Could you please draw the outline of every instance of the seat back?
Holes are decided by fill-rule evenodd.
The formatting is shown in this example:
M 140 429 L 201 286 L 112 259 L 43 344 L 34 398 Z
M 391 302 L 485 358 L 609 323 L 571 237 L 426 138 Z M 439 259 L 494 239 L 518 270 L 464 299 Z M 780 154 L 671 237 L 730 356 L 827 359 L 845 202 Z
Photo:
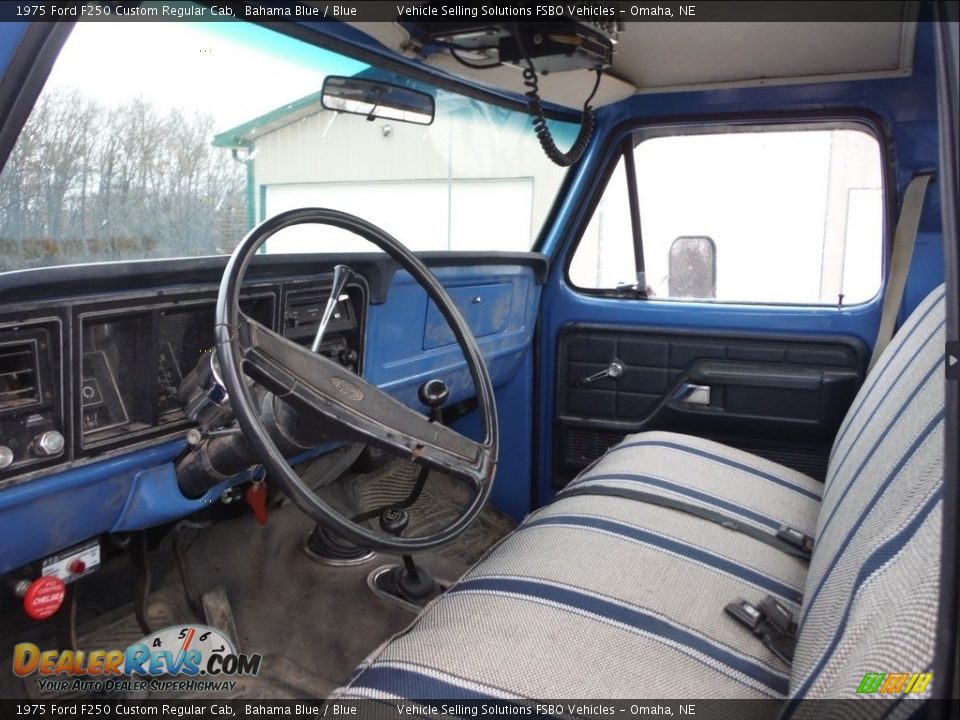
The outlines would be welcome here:
M 791 681 L 791 697 L 800 698 L 855 696 L 867 673 L 909 673 L 929 673 L 933 661 L 939 586 L 944 442 L 944 377 L 943 360 L 945 313 L 943 285 L 926 298 L 897 333 L 855 399 L 841 427 L 831 455 L 817 527 L 816 543 L 807 578 Z

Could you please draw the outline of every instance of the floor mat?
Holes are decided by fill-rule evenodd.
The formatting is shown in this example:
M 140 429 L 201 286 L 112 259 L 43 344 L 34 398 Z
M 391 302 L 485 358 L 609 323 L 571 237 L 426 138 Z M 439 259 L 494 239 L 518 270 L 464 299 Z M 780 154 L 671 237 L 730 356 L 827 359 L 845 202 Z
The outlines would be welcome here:
M 183 573 L 174 562 L 159 560 L 160 550 L 151 556 L 154 580 L 148 608 L 151 626 L 157 628 L 196 622 L 201 595 L 222 587 L 231 606 L 240 651 L 263 655 L 261 670 L 257 677 L 240 678 L 232 691 L 163 697 L 198 698 L 324 698 L 375 648 L 411 623 L 415 616 L 409 609 L 375 595 L 367 586 L 367 577 L 374 568 L 399 561 L 398 557 L 382 554 L 357 567 L 334 567 L 315 561 L 303 551 L 303 542 L 314 523 L 288 501 L 271 508 L 266 525 L 257 524 L 249 514 L 207 525 L 185 521 L 165 541 L 167 558 L 182 557 Z M 417 555 L 417 562 L 441 579 L 456 580 L 491 546 L 516 526 L 513 520 L 489 506 L 462 536 L 441 549 Z M 347 504 L 366 511 L 406 499 L 416 482 L 417 466 L 397 460 L 382 469 L 349 477 L 340 486 Z M 450 522 L 469 498 L 463 487 L 434 472 L 411 509 L 408 536 L 427 534 Z M 77 628 L 80 649 L 124 648 L 143 637 L 129 605 L 84 622 Z M 23 683 L 28 698 L 71 697 L 38 691 L 36 682 Z M 146 699 L 148 693 L 127 696 Z
M 431 472 L 418 499 L 408 509 L 410 519 L 408 537 L 422 536 L 441 529 L 453 521 L 470 499 L 470 491 L 465 485 L 437 472 Z M 357 476 L 350 482 L 358 512 L 364 512 L 399 503 L 409 496 L 414 487 L 421 467 L 409 461 L 396 460 L 380 470 Z M 455 542 L 439 551 L 441 555 L 471 565 L 477 561 L 489 547 L 516 527 L 515 521 L 489 504 L 475 521 Z

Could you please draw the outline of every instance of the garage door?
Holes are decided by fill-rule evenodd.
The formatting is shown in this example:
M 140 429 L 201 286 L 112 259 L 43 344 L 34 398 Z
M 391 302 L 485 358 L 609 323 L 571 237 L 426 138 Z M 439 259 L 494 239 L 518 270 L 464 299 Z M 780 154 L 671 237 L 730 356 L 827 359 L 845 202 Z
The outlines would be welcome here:
M 529 248 L 532 218 L 533 177 L 482 180 L 396 181 L 352 183 L 309 183 L 263 185 L 264 218 L 290 209 L 312 206 L 327 207 L 355 214 L 381 227 L 414 250 L 502 250 L 525 251 Z M 370 251 L 372 246 L 349 233 L 332 228 L 297 227 L 286 229 L 268 241 L 267 253 L 345 251 Z

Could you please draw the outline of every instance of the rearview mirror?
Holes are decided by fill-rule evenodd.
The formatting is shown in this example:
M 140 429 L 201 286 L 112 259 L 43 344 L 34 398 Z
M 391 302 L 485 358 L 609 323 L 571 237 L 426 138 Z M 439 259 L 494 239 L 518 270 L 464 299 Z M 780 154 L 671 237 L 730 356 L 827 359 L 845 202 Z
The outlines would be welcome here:
M 388 83 L 352 77 L 328 76 L 324 82 L 321 101 L 324 108 L 336 111 L 362 115 L 369 120 L 380 118 L 426 125 L 433 123 L 435 111 L 434 98 L 426 93 Z

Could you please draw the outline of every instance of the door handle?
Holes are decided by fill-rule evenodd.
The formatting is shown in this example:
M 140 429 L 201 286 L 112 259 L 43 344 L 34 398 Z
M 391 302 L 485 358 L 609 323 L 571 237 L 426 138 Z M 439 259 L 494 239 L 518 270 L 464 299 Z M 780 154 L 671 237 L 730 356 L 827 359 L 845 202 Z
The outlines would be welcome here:
M 690 383 L 684 383 L 674 394 L 673 399 L 679 402 L 691 404 L 706 405 L 710 405 L 711 389 L 709 385 L 698 385 Z
M 605 369 L 591 375 L 584 377 L 577 381 L 577 386 L 581 388 L 585 387 L 594 382 L 607 378 L 617 379 L 623 374 L 624 368 L 623 364 L 618 360 L 614 360 Z

